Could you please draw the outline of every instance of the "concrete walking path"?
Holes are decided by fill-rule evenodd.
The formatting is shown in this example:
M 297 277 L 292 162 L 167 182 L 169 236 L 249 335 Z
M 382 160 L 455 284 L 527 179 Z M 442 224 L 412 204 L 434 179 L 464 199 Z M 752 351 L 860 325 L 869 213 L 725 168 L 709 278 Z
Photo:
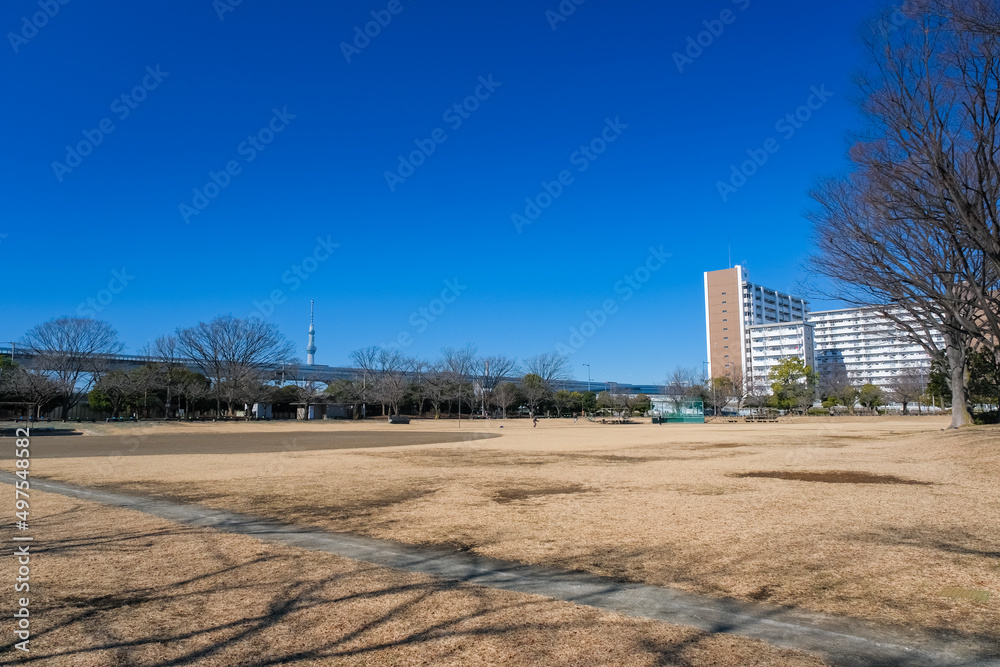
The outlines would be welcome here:
M 838 666 L 1000 667 L 1000 644 L 958 639 L 946 639 L 915 631 L 887 630 L 862 621 L 766 605 L 712 598 L 644 584 L 621 583 L 594 575 L 481 557 L 468 552 L 456 552 L 294 526 L 231 512 L 113 492 L 95 490 L 64 483 L 31 478 L 32 489 L 134 510 L 180 523 L 250 536 L 263 540 L 333 554 L 386 567 L 432 575 L 445 580 L 537 595 L 672 624 L 691 626 L 708 633 L 726 633 L 762 640 L 776 646 L 819 653 Z M 0 482 L 11 484 L 17 479 L 13 474 L 0 471 Z

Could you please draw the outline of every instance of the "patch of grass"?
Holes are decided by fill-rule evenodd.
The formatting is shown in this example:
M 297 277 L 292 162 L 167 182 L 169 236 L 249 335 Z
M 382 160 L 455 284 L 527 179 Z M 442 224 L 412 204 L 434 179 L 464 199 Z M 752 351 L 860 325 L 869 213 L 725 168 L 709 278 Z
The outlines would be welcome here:
M 709 485 L 697 486 L 691 493 L 692 495 L 707 496 L 713 496 L 724 495 L 735 492 L 724 487 Z
M 731 475 L 740 478 L 765 478 L 798 481 L 841 484 L 892 484 L 915 485 L 932 485 L 933 483 L 903 478 L 893 475 L 878 474 L 856 471 L 803 471 L 799 472 L 773 471 L 758 471 Z
M 968 600 L 978 602 L 987 602 L 990 597 L 990 592 L 976 589 L 969 589 L 953 587 L 949 587 L 942 590 L 939 594 L 944 597 Z

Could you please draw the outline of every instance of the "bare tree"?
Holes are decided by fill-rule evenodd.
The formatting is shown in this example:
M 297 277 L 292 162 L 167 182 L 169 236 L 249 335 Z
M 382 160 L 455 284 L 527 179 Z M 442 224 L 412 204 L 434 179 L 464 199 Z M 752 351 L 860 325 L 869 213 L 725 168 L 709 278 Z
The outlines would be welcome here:
M 679 413 L 686 402 L 698 393 L 698 373 L 696 369 L 678 366 L 667 378 L 663 392 L 674 411 Z
M 412 368 L 412 360 L 407 359 L 400 356 L 393 355 L 391 359 L 386 359 L 386 367 L 379 381 L 378 387 L 380 396 L 390 407 L 392 414 L 399 415 L 400 404 L 410 390 L 412 384 L 408 374 Z
M 419 388 L 422 399 L 429 402 L 434 412 L 434 419 L 440 419 L 442 406 L 456 393 L 453 389 L 451 376 L 442 363 L 438 362 L 434 364 L 424 364 L 421 374 L 421 381 Z
M 495 387 L 491 397 L 494 405 L 501 409 L 502 418 L 506 420 L 508 408 L 518 399 L 518 390 L 516 385 L 511 382 L 502 382 Z
M 747 395 L 747 384 L 742 367 L 739 363 L 734 363 L 728 368 L 724 370 L 722 377 L 726 379 L 731 392 L 730 400 L 735 401 L 737 412 L 742 408 Z
M 553 353 L 545 353 L 525 360 L 523 368 L 525 374 L 537 375 L 549 388 L 554 389 L 554 382 L 569 379 L 568 361 L 566 357 Z
M 539 376 L 533 373 L 528 373 L 522 378 L 519 389 L 527 404 L 529 409 L 529 413 L 533 418 L 537 413 L 541 404 L 552 396 L 553 392 L 549 385 Z
M 78 404 L 82 395 L 87 393 L 107 367 L 110 356 L 121 352 L 125 348 L 114 327 L 106 322 L 88 319 L 63 317 L 54 319 L 34 327 L 23 336 L 20 344 L 28 354 L 34 357 L 34 362 L 25 369 L 28 373 L 42 373 L 58 385 L 64 420 L 72 408 Z
M 872 306 L 905 330 L 935 359 L 946 361 L 953 399 L 952 428 L 963 426 L 970 420 L 965 381 L 966 353 L 974 337 L 993 348 L 1000 339 L 1000 309 L 995 298 L 1000 274 L 1000 163 L 997 159 L 1000 98 L 996 94 L 1000 57 L 995 4 L 978 0 L 919 0 L 907 6 L 910 23 L 897 31 L 886 30 L 884 21 L 867 36 L 871 67 L 859 80 L 869 132 L 850 151 L 856 172 L 848 177 L 825 181 L 813 194 L 821 208 L 813 217 L 820 249 L 813 268 L 836 282 L 835 296 L 853 303 Z M 944 346 L 933 341 L 935 329 L 944 336 Z
M 351 358 L 356 367 L 360 369 L 363 375 L 363 381 L 369 395 L 378 400 L 382 408 L 382 416 L 387 416 L 386 411 L 387 405 L 393 414 L 399 414 L 399 404 L 409 390 L 410 383 L 407 372 L 412 369 L 413 362 L 402 355 L 397 349 L 389 347 L 370 346 L 351 352 Z
M 765 407 L 771 395 L 771 387 L 764 378 L 756 378 L 747 381 L 746 388 L 745 404 L 752 408 L 760 409 Z
M 135 401 L 137 396 L 141 394 L 139 369 L 127 370 L 113 370 L 104 374 L 95 385 L 91 395 L 97 394 L 101 399 L 106 399 L 106 405 L 101 405 L 102 401 L 97 404 L 91 403 L 92 407 L 110 409 L 113 418 L 118 418 L 126 404 Z
M 200 323 L 194 327 L 177 330 L 177 348 L 180 354 L 191 359 L 212 382 L 218 412 L 221 416 L 221 403 L 225 397 L 230 413 L 235 404 L 248 402 L 261 395 L 264 380 L 269 372 L 292 357 L 294 346 L 284 338 L 276 326 L 254 317 L 243 319 L 224 314 L 208 323 Z
M 26 399 L 31 407 L 28 417 L 40 418 L 42 410 L 63 394 L 63 388 L 57 381 L 51 378 L 44 368 L 32 367 L 37 361 L 33 360 L 26 365 L 20 365 L 8 370 L 4 380 L 4 389 L 11 394 Z
M 929 369 L 913 368 L 907 368 L 898 372 L 890 381 L 887 386 L 891 399 L 902 404 L 902 414 L 909 414 L 908 405 L 914 402 L 918 402 L 925 391 L 925 378 L 929 373 Z
M 711 378 L 706 389 L 706 394 L 705 401 L 707 405 L 712 407 L 713 416 L 718 416 L 721 411 L 728 405 L 733 398 L 736 391 L 731 379 L 724 376 Z
M 479 380 L 481 395 L 481 404 L 484 411 L 491 402 L 492 394 L 498 384 L 509 378 L 513 377 L 517 372 L 517 363 L 515 359 L 501 354 L 476 358 L 474 371 Z
M 165 335 L 157 338 L 153 345 L 152 353 L 157 357 L 156 363 L 161 371 L 161 385 L 165 391 L 164 419 L 169 418 L 170 414 L 170 407 L 178 382 L 178 374 L 175 369 L 184 367 L 178 351 L 179 346 L 177 337 L 173 335 Z
M 442 368 L 445 375 L 449 380 L 457 398 L 459 411 L 459 424 L 461 424 L 461 418 L 463 398 L 469 402 L 470 406 L 474 406 L 474 397 L 473 389 L 469 381 L 477 366 L 477 349 L 472 343 L 460 348 L 445 348 L 442 352 L 443 357 Z

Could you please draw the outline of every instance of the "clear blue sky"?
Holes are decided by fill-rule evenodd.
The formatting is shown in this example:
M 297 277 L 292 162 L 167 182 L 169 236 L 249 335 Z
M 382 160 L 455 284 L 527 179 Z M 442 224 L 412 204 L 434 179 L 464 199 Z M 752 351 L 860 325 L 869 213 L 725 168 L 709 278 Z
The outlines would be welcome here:
M 475 342 L 481 351 L 525 357 L 568 347 L 575 376 L 585 378 L 589 362 L 595 380 L 658 383 L 678 364 L 700 367 L 705 353 L 702 272 L 727 266 L 745 260 L 752 280 L 780 290 L 796 290 L 810 246 L 807 191 L 816 177 L 846 169 L 846 132 L 859 126 L 850 81 L 861 62 L 857 31 L 878 7 L 868 2 L 819 3 L 749 0 L 685 3 L 585 1 L 557 22 L 558 0 L 479 3 L 415 0 L 328 3 L 244 1 L 51 3 L 46 17 L 37 0 L 10 0 L 0 11 L 4 128 L 0 143 L 2 285 L 0 341 L 15 340 L 33 325 L 59 315 L 90 314 L 115 324 L 132 351 L 163 334 L 227 312 L 242 317 L 261 311 L 305 352 L 310 298 L 317 300 L 318 362 L 340 366 L 357 347 L 403 340 L 405 353 L 433 359 L 442 347 Z M 773 137 L 767 162 L 724 202 L 717 183 Z M 794 133 L 777 122 L 809 101 L 813 85 L 833 93 Z M 708 27 L 720 33 L 679 71 L 675 56 Z M 530 225 L 512 222 L 544 188 L 558 194 Z M 570 335 L 610 299 L 610 311 L 584 340 Z M 412 173 L 397 158 L 420 149 L 430 153 Z M 629 299 L 625 275 L 647 280 Z M 212 171 L 223 185 L 201 201 Z M 661 245 L 669 260 L 650 259 L 650 273 L 641 268 Z M 265 302 L 276 289 L 284 299 L 272 309 Z M 370 39 L 355 38 L 375 18 Z

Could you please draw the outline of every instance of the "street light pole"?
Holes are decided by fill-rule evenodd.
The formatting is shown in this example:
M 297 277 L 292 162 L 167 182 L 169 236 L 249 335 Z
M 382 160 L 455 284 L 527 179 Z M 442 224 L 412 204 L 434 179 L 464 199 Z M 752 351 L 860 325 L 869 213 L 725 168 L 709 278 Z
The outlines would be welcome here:
M 588 392 L 592 391 L 591 390 L 591 365 L 584 362 L 583 366 L 587 366 L 588 368 Z

